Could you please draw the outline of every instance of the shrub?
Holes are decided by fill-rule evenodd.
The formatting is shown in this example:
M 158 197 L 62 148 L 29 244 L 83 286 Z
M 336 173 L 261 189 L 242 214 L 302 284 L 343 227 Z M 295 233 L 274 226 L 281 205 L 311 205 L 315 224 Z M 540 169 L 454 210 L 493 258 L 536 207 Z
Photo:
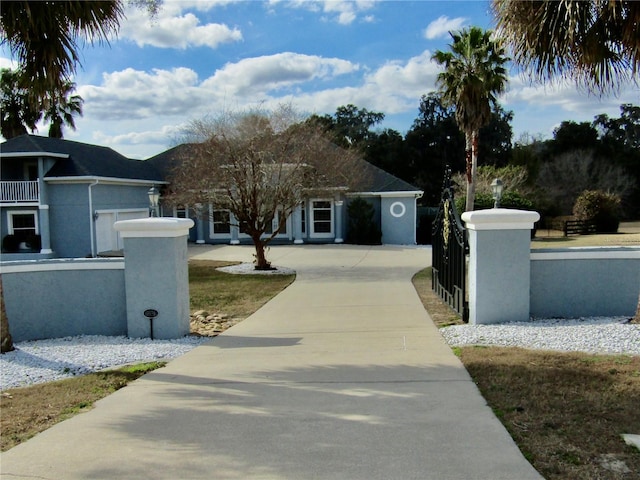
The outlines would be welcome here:
M 500 207 L 504 208 L 526 210 L 535 210 L 533 202 L 516 191 L 506 191 L 503 196 L 500 203 Z M 494 204 L 494 200 L 491 194 L 485 193 L 477 193 L 474 200 L 474 210 L 480 210 L 493 208 Z M 465 197 L 458 197 L 455 201 L 457 211 L 461 214 L 461 213 L 465 211 Z
M 619 196 L 599 190 L 585 190 L 577 198 L 573 208 L 573 214 L 577 220 L 594 221 L 596 224 L 596 231 L 599 233 L 612 233 L 617 232 L 620 219 L 620 208 L 621 200 Z
M 19 242 L 18 238 L 14 235 L 7 235 L 3 238 L 2 245 L 2 251 L 9 253 L 13 253 L 18 252 L 19 248 Z
M 373 219 L 374 215 L 374 207 L 368 202 L 360 197 L 356 197 L 349 203 L 348 208 L 349 223 L 347 243 L 366 245 L 376 245 L 381 243 L 382 232 Z

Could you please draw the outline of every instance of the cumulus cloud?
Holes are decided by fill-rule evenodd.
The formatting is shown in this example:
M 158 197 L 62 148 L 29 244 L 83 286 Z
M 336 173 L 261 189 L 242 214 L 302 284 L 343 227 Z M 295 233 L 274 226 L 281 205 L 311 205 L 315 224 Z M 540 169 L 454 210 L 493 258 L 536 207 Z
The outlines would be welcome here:
M 322 12 L 328 20 L 336 22 L 343 25 L 348 25 L 354 22 L 361 14 L 374 8 L 378 0 L 293 0 L 289 1 L 271 0 L 270 5 L 283 4 L 291 8 L 303 8 L 309 11 L 316 12 Z M 371 22 L 375 19 L 372 15 L 365 15 L 362 21 Z
M 459 30 L 464 26 L 468 19 L 461 17 L 451 19 L 446 16 L 440 16 L 439 18 L 431 22 L 424 31 L 424 37 L 429 40 L 448 36 L 448 31 L 455 31 Z
M 103 119 L 141 119 L 156 116 L 188 116 L 192 118 L 203 115 L 208 110 L 216 110 L 231 102 L 247 103 L 290 94 L 293 87 L 315 80 L 327 81 L 338 76 L 354 72 L 359 69 L 359 65 L 340 59 L 297 54 L 291 52 L 246 59 L 226 65 L 209 78 L 201 82 L 196 72 L 188 68 L 176 68 L 171 70 L 155 69 L 150 72 L 141 71 L 130 68 L 120 71 L 103 74 L 101 85 L 82 85 L 77 91 L 85 99 L 85 116 L 96 115 Z
M 127 9 L 127 20 L 121 25 L 120 36 L 133 41 L 140 47 L 147 45 L 162 48 L 176 48 L 183 49 L 202 46 L 215 48 L 224 43 L 243 41 L 242 32 L 237 28 L 232 28 L 224 24 L 210 23 L 203 25 L 197 16 L 192 13 L 182 13 L 188 5 L 182 3 L 170 2 L 165 2 L 155 19 L 150 19 L 147 13 L 138 9 Z M 205 6 L 211 7 L 219 4 L 219 2 L 208 3 L 209 4 L 195 6 L 203 10 Z
M 121 71 L 103 74 L 102 85 L 86 85 L 78 87 L 78 92 L 85 101 L 85 115 L 93 114 L 105 119 L 120 119 L 143 118 L 156 115 L 181 115 L 192 109 L 196 109 L 202 104 L 204 93 L 199 88 L 197 75 L 193 70 L 186 68 L 177 68 L 170 70 L 155 69 L 151 72 L 143 72 L 129 68 Z
M 324 58 L 319 56 L 298 54 L 290 52 L 285 52 L 278 54 L 244 59 L 236 63 L 226 65 L 203 83 L 203 87 L 209 89 L 217 89 L 224 88 L 229 94 L 238 95 L 244 95 L 268 92 L 289 87 L 316 79 L 326 79 L 353 72 L 359 69 L 358 65 L 345 60 L 334 58 Z

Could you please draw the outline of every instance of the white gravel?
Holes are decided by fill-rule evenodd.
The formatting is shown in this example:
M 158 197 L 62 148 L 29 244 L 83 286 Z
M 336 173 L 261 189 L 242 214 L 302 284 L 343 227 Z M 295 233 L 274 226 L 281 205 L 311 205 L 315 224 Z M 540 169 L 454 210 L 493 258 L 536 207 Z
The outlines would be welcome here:
M 135 339 L 122 336 L 78 336 L 62 338 L 14 343 L 16 350 L 0 355 L 0 390 L 50 381 L 101 370 L 111 367 L 133 363 L 174 359 L 206 341 L 206 337 L 188 337 L 172 340 L 151 340 L 147 338 Z
M 209 339 L 201 337 L 186 337 L 175 340 L 130 339 L 126 337 L 79 336 L 55 339 L 15 343 L 16 350 L 0 356 L 0 390 L 60 379 L 129 363 L 159 360 L 169 360 L 180 356 Z M 441 334 L 450 346 L 478 345 L 513 346 L 536 349 L 567 351 L 578 351 L 590 353 L 640 355 L 640 325 L 627 324 L 628 318 L 586 318 L 574 320 L 535 320 L 530 322 L 472 326 L 473 325 L 453 326 L 440 329 Z
M 446 327 L 439 330 L 447 343 L 451 346 L 482 345 L 489 346 L 520 347 L 534 349 L 565 351 L 575 351 L 591 353 L 640 355 L 640 325 L 628 323 L 629 317 L 597 317 L 567 320 L 563 319 L 544 320 L 534 319 L 528 322 L 518 322 L 495 325 L 467 325 Z

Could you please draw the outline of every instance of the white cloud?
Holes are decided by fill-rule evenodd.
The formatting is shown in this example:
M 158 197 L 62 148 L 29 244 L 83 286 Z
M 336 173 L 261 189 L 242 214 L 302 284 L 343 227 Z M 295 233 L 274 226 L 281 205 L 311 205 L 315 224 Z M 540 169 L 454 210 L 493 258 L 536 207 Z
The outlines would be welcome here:
M 451 19 L 446 16 L 440 16 L 439 18 L 431 22 L 424 31 L 424 37 L 427 39 L 433 39 L 445 37 L 447 36 L 449 31 L 455 31 L 459 30 L 464 26 L 468 19 L 461 17 Z
M 297 84 L 301 84 L 316 79 L 327 79 L 359 70 L 359 66 L 348 61 L 335 58 L 326 58 L 310 55 L 305 55 L 288 52 L 273 55 L 244 59 L 236 63 L 226 65 L 203 83 L 204 88 L 215 90 L 225 89 L 228 94 L 237 95 L 264 94 L 270 91 L 287 88 Z
M 151 73 L 143 72 L 129 68 L 122 71 L 103 74 L 102 84 L 98 86 L 90 85 L 79 86 L 78 91 L 85 101 L 84 109 L 86 115 L 96 115 L 103 119 L 122 119 L 143 118 L 159 115 L 183 115 L 191 109 L 197 109 L 207 97 L 198 87 L 198 76 L 194 71 L 186 68 L 178 68 L 170 70 L 154 69 Z
M 314 12 L 321 12 L 325 14 L 330 21 L 335 21 L 343 25 L 348 25 L 354 22 L 362 13 L 372 9 L 379 0 L 293 0 L 284 2 L 280 0 L 271 0 L 269 4 L 274 5 L 283 3 L 290 8 L 302 8 Z M 368 22 L 372 22 L 374 18 L 372 15 L 365 15 L 363 21 Z
M 0 68 L 15 69 L 18 67 L 18 63 L 14 60 L 9 58 L 4 57 L 0 57 Z
M 120 36 L 134 41 L 140 47 L 147 45 L 162 48 L 174 48 L 185 49 L 191 47 L 205 46 L 216 49 L 220 44 L 242 41 L 243 37 L 241 31 L 237 28 L 231 28 L 224 24 L 210 23 L 202 25 L 200 19 L 193 13 L 182 13 L 187 4 L 172 2 L 165 2 L 155 19 L 150 19 L 147 13 L 139 9 L 127 9 L 127 20 L 122 23 Z M 215 2 L 207 4 L 210 8 L 220 3 Z M 204 9 L 205 5 L 200 5 L 199 9 Z

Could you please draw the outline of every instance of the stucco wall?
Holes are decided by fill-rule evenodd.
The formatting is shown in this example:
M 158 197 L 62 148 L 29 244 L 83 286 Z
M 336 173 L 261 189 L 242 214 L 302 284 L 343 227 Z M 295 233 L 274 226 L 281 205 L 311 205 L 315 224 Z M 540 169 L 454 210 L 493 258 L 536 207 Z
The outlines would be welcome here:
M 381 210 L 382 244 L 400 245 L 415 244 L 416 240 L 416 200 L 414 196 L 409 197 L 381 197 Z
M 89 183 L 69 184 L 50 183 L 47 187 L 50 210 L 51 240 L 52 249 L 58 257 L 64 258 L 83 257 L 91 254 L 91 236 L 92 220 L 89 205 Z M 99 183 L 91 188 L 92 203 L 91 210 L 114 210 L 140 208 L 147 209 L 149 202 L 147 192 L 149 187 L 145 185 L 133 186 Z
M 531 315 L 538 318 L 557 317 L 573 318 L 591 316 L 633 316 L 636 308 L 640 291 L 640 248 L 578 248 L 551 250 L 536 250 L 531 255 L 531 270 L 530 303 Z
M 47 184 L 49 211 L 51 248 L 59 258 L 84 257 L 91 254 L 90 231 L 90 221 L 87 184 Z
M 127 331 L 124 273 L 124 262 L 120 259 L 75 259 L 23 262 L 10 262 L 3 264 L 1 268 L 4 298 L 13 341 L 19 341 L 80 335 L 126 335 Z

